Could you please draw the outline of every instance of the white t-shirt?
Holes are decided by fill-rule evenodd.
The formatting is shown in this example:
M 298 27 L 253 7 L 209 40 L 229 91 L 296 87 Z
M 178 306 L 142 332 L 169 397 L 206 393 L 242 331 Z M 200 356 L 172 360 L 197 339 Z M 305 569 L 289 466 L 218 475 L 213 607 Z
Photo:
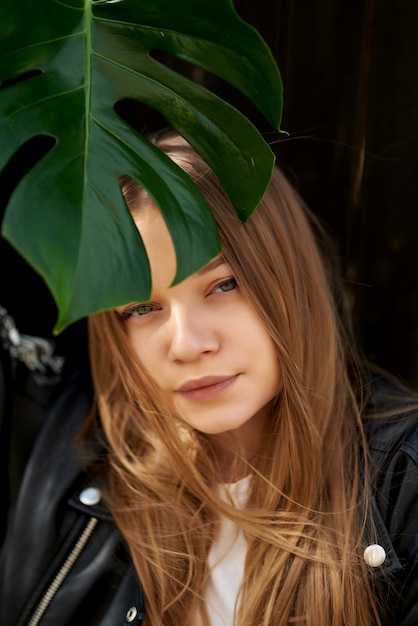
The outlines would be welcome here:
M 208 559 L 208 564 L 210 571 L 210 575 L 204 590 L 208 613 L 210 618 L 211 626 L 233 626 L 235 607 L 238 591 L 242 581 L 247 548 L 246 540 L 241 530 L 237 528 L 235 524 L 226 518 L 222 518 L 220 524 L 220 530 L 209 552 Z M 238 509 L 242 509 L 247 501 L 251 480 L 250 474 L 236 483 L 221 485 L 220 490 L 220 496 L 226 500 L 226 494 L 229 492 L 234 504 Z

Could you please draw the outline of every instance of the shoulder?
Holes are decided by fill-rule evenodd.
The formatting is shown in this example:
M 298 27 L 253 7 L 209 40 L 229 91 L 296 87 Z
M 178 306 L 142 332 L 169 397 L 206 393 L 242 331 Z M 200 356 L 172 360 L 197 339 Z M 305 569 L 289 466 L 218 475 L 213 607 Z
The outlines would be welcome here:
M 391 528 L 392 534 L 404 531 L 409 517 L 417 533 L 418 541 L 418 397 L 393 381 L 384 378 L 374 379 L 372 386 L 373 391 L 368 404 L 364 425 L 367 440 L 369 469 L 373 493 L 386 524 Z M 411 513 L 415 516 L 412 520 Z
M 76 435 L 83 424 L 92 407 L 93 399 L 93 392 L 90 377 L 78 371 L 72 373 L 61 387 L 60 392 L 52 405 L 47 418 L 39 435 L 39 440 L 53 436 L 57 438 L 56 443 L 62 439 L 63 445 L 67 445 L 71 442 L 71 437 Z
M 390 458 L 397 454 L 403 454 L 409 457 L 412 463 L 418 466 L 418 393 L 409 390 L 396 381 L 380 376 L 372 380 L 370 398 L 366 408 L 366 415 L 364 419 L 364 426 L 371 458 L 377 466 L 381 462 L 390 462 Z
M 372 485 L 382 512 L 393 517 L 394 513 L 393 509 L 395 502 L 403 510 L 413 503 L 418 523 L 418 396 L 403 387 L 390 379 L 380 377 L 373 380 L 372 391 L 368 405 L 364 425 L 368 446 L 369 468 L 372 481 Z M 398 517 L 405 519 L 405 513 Z
M 400 626 L 412 626 L 418 623 L 418 408 L 417 395 L 385 377 L 373 380 L 371 395 L 364 424 L 368 445 L 374 521 L 378 543 L 384 547 L 387 557 L 381 572 L 375 574 L 393 582 L 391 584 L 396 591 L 392 604 L 396 623 Z
M 90 464 L 92 457 L 79 450 L 78 435 L 90 411 L 92 394 L 89 380 L 77 373 L 68 379 L 42 426 L 28 461 L 10 520 L 9 530 L 0 559 L 0 603 L 2 607 L 2 626 L 19 623 L 19 616 L 42 615 L 45 605 L 44 591 L 48 588 L 48 623 L 75 626 L 82 610 L 86 623 L 93 625 L 125 623 L 125 616 L 130 607 L 137 606 L 137 624 L 142 619 L 144 602 L 141 588 L 122 538 L 101 495 L 101 478 Z

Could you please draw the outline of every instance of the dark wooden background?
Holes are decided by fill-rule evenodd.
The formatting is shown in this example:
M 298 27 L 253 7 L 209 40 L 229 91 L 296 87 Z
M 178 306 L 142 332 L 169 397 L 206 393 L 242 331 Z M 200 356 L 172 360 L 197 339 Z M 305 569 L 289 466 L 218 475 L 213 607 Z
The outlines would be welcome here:
M 418 1 L 400 0 L 395 3 L 382 0 L 299 0 L 236 0 L 235 5 L 240 15 L 258 29 L 269 45 L 282 73 L 285 92 L 283 126 L 290 136 L 274 145 L 277 159 L 311 208 L 328 224 L 338 243 L 347 286 L 351 291 L 359 335 L 368 356 L 418 387 L 418 36 Z M 1 244 L 1 304 L 14 316 L 21 332 L 51 337 L 56 315 L 52 299 L 42 281 L 2 239 Z M 85 324 L 82 320 L 56 338 L 56 352 L 64 355 L 70 364 L 85 360 Z M 214 88 L 250 116 L 268 139 L 274 141 L 277 136 L 243 99 L 219 82 Z M 213 86 L 214 78 L 205 76 L 204 82 Z M 0 192 L 10 182 L 3 177 Z
M 290 140 L 280 146 L 278 158 L 291 172 L 304 199 L 331 227 L 339 244 L 346 278 L 354 298 L 356 318 L 363 345 L 369 356 L 416 386 L 418 382 L 418 139 L 418 1 L 402 0 L 395 3 L 384 0 L 360 0 L 270 1 L 265 3 L 242 0 L 236 4 L 268 42 L 281 70 L 285 88 L 283 127 L 290 133 Z

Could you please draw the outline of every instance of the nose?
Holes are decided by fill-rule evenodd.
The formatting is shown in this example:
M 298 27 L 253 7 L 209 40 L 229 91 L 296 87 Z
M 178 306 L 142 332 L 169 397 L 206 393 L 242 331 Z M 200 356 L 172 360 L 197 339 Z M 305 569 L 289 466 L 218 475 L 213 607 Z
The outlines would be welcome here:
M 170 328 L 169 351 L 169 357 L 172 361 L 181 362 L 191 362 L 197 359 L 204 354 L 216 353 L 219 348 L 219 340 L 217 332 L 206 315 L 202 311 L 198 311 L 184 303 L 172 307 L 169 322 Z

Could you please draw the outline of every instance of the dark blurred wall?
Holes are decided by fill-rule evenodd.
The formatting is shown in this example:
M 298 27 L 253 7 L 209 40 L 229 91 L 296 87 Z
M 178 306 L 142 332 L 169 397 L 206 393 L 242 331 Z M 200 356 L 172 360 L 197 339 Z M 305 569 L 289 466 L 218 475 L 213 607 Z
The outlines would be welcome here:
M 255 26 L 267 41 L 281 69 L 285 91 L 283 126 L 290 136 L 274 145 L 277 159 L 309 205 L 328 224 L 338 243 L 347 286 L 352 295 L 359 332 L 368 355 L 418 387 L 418 183 L 415 176 L 418 165 L 418 39 L 416 35 L 418 8 L 417 0 L 400 0 L 396 3 L 380 0 L 307 0 L 298 2 L 289 0 L 236 0 L 235 5 L 241 16 Z M 56 315 L 52 299 L 42 282 L 6 243 L 1 241 L 1 305 L 9 309 L 23 333 L 51 335 Z M 72 360 L 85 359 L 85 322 L 79 322 L 57 338 L 57 350 Z M 213 86 L 250 116 L 270 141 L 278 138 L 263 120 L 228 87 L 207 76 L 204 83 Z
M 416 29 L 418 22 L 418 1 L 402 0 L 395 3 L 382 0 L 317 0 L 313 1 L 269 0 L 255 3 L 251 0 L 237 0 L 235 4 L 241 15 L 257 28 L 270 46 L 281 70 L 284 83 L 284 113 L 282 127 L 290 133 L 289 138 L 276 147 L 277 158 L 312 209 L 328 223 L 339 244 L 347 285 L 354 298 L 354 308 L 363 345 L 369 356 L 418 387 L 418 40 Z

